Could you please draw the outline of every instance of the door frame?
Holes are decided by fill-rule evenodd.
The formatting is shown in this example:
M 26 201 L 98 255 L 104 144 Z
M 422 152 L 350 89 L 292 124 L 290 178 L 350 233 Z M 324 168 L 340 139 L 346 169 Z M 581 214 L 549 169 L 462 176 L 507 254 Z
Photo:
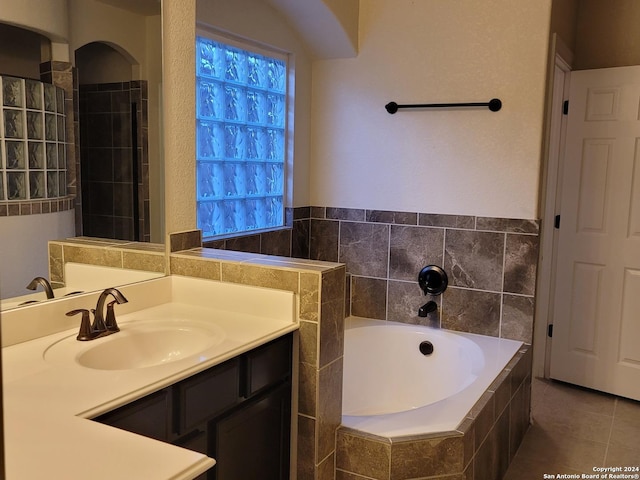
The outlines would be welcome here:
M 569 95 L 570 74 L 572 69 L 573 55 L 571 51 L 554 32 L 550 44 L 548 68 L 545 139 L 541 180 L 540 201 L 539 210 L 542 214 L 536 292 L 535 318 L 533 337 L 533 367 L 532 374 L 536 377 L 549 378 L 549 370 L 551 346 L 551 339 L 548 335 L 549 325 L 553 323 L 553 309 L 558 231 L 554 226 L 554 217 L 560 213 L 561 181 L 566 132 L 567 115 L 563 115 L 563 105 Z

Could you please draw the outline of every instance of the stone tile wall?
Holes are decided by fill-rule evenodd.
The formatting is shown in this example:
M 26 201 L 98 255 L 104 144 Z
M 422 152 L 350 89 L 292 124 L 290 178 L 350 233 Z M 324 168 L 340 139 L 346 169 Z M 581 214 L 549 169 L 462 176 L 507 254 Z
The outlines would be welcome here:
M 209 279 L 292 291 L 299 296 L 298 315 L 300 322 L 299 336 L 297 427 L 297 480 L 335 480 L 335 435 L 341 422 L 342 380 L 344 337 L 344 307 L 346 271 L 344 266 L 330 263 L 260 255 L 251 253 L 215 250 L 207 248 L 194 248 L 190 250 L 172 253 L 170 257 L 170 270 L 172 274 L 185 275 Z M 194 240 L 194 232 L 183 232 L 170 239 L 172 249 L 179 244 L 187 244 Z
M 78 89 L 77 71 L 70 62 L 49 61 L 40 64 L 40 80 L 64 89 L 65 93 L 65 104 L 66 126 L 65 138 L 67 143 L 66 148 L 67 188 L 69 209 L 75 208 L 76 232 L 82 232 L 80 193 L 80 186 L 78 179 L 80 164 L 80 152 L 78 147 L 79 135 L 79 114 L 77 101 Z M 45 213 L 54 212 L 53 207 L 46 212 L 43 204 L 41 212 Z M 32 213 L 40 213 L 38 210 L 34 211 L 32 206 Z M 57 211 L 63 211 L 59 207 Z
M 513 339 L 531 343 L 532 335 L 537 256 L 539 236 L 538 221 L 465 216 L 312 207 L 310 211 L 309 232 L 309 258 L 345 262 L 350 278 L 350 314 L 355 316 L 437 326 L 449 329 Z M 421 268 L 430 264 L 443 267 L 449 278 L 449 289 L 440 297 L 435 298 L 441 307 L 424 319 L 417 316 L 418 308 L 428 300 L 417 285 L 417 275 Z
M 532 337 L 539 238 L 539 221 L 531 220 L 324 207 L 302 207 L 292 210 L 292 229 L 204 243 L 210 247 L 345 263 L 348 276 L 347 314 L 369 318 L 433 325 L 449 329 L 513 339 L 531 343 Z M 449 288 L 442 296 L 434 298 L 440 308 L 424 319 L 417 316 L 418 308 L 429 300 L 418 287 L 417 276 L 421 268 L 430 264 L 442 266 L 449 276 Z
M 149 200 L 148 118 L 147 114 L 148 94 L 148 82 L 142 79 L 138 81 L 80 85 L 78 98 L 79 102 L 80 132 L 82 143 L 80 150 L 82 183 L 85 188 L 82 200 L 83 235 L 131 240 L 150 241 Z M 132 104 L 137 108 L 132 111 Z M 135 136 L 133 130 L 135 120 Z
M 130 242 L 108 239 L 100 239 L 84 237 L 75 237 L 69 239 L 52 241 L 48 241 L 49 257 L 49 279 L 54 288 L 64 286 L 64 264 L 68 262 L 115 267 L 161 273 L 165 272 L 165 245 L 139 242 Z
M 511 361 L 483 395 L 455 431 L 421 436 L 386 438 L 343 427 L 338 430 L 336 453 L 336 480 L 498 480 L 502 479 L 522 440 L 529 424 L 532 349 L 525 346 Z

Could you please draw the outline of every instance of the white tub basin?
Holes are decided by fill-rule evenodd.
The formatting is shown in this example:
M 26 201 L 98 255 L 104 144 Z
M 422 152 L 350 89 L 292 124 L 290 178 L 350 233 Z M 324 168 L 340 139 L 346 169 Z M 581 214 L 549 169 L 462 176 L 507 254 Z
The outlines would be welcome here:
M 91 369 L 106 370 L 123 370 L 147 368 L 182 360 L 196 355 L 222 342 L 225 337 L 224 331 L 215 324 L 195 321 L 164 320 L 132 322 L 120 325 L 121 331 L 108 336 L 89 341 L 78 342 L 74 336 L 67 337 L 52 344 L 44 352 L 45 361 L 59 365 L 77 365 Z

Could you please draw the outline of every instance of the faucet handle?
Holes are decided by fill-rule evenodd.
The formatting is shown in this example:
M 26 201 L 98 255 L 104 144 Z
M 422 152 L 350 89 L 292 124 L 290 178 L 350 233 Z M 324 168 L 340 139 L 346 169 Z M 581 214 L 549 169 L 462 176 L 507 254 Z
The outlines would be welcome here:
M 66 313 L 67 316 L 73 316 L 78 314 L 82 314 L 82 318 L 79 332 L 77 336 L 77 340 L 82 341 L 92 340 L 95 336 L 92 329 L 90 318 L 89 310 L 85 309 L 76 309 Z
M 120 331 L 116 321 L 114 309 L 114 305 L 121 302 L 116 301 L 118 300 L 113 300 L 107 304 L 107 312 L 105 322 L 105 326 L 108 331 L 112 332 L 116 332 Z

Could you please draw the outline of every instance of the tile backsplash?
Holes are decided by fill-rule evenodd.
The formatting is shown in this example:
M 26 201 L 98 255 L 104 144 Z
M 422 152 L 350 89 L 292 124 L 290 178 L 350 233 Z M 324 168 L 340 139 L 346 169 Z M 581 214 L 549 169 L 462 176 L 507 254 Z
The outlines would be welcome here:
M 438 326 L 449 329 L 509 338 L 531 343 L 532 336 L 539 239 L 539 221 L 534 220 L 353 209 L 314 206 L 293 209 L 293 229 L 208 242 L 203 246 L 345 263 L 348 276 L 346 307 L 347 314 L 370 318 Z M 443 295 L 435 298 L 425 297 L 418 286 L 417 275 L 421 268 L 430 264 L 442 266 L 449 277 L 449 287 Z M 440 307 L 425 318 L 417 317 L 418 308 L 432 298 Z

